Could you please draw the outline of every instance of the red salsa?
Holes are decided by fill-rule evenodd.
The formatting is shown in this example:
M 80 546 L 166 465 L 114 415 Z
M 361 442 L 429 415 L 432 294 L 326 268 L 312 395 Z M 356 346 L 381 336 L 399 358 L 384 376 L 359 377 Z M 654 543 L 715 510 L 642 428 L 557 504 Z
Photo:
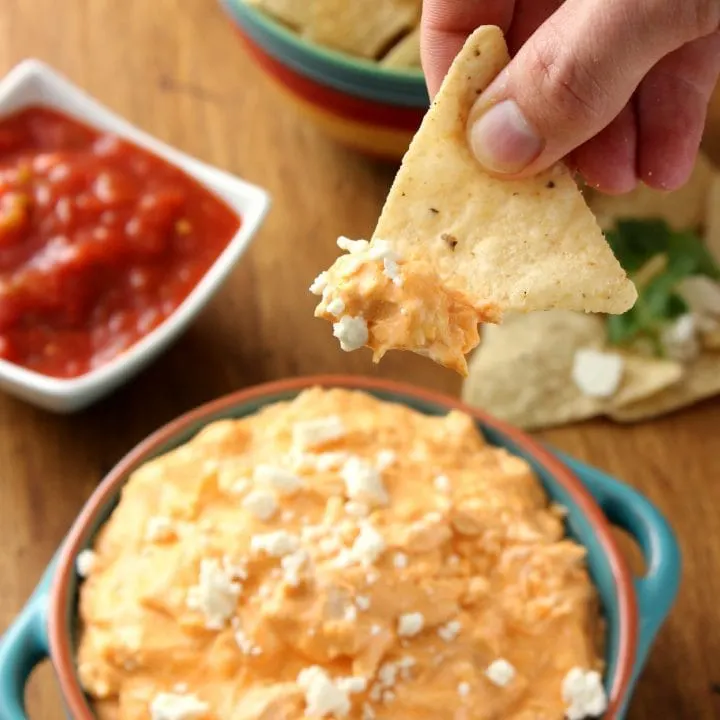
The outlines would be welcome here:
M 165 320 L 189 294 L 239 229 L 241 220 L 233 210 L 188 175 L 154 155 L 114 135 L 101 133 L 55 111 L 34 106 L 0 120 L 0 358 L 46 375 L 64 378 L 79 376 L 114 359 Z

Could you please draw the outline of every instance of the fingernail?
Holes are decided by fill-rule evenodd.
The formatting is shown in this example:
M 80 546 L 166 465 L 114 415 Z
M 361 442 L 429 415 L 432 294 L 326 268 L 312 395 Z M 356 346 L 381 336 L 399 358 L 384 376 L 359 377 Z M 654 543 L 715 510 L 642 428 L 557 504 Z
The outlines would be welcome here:
M 471 123 L 468 132 L 470 146 L 479 163 L 492 172 L 503 174 L 514 174 L 522 171 L 541 153 L 544 143 L 526 119 L 516 102 L 512 100 L 504 100 L 493 106 Z

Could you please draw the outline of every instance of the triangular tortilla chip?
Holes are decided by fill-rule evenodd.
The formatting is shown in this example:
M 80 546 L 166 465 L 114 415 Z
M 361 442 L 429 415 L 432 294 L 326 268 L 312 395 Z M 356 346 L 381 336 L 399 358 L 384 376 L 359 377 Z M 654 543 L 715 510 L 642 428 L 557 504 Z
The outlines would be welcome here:
M 619 422 L 633 422 L 658 417 L 691 405 L 720 393 L 720 353 L 707 351 L 687 366 L 684 378 L 678 383 L 655 395 L 649 396 L 642 400 L 624 406 L 609 413 L 610 418 Z
M 418 26 L 408 34 L 389 50 L 380 62 L 381 66 L 389 68 L 405 68 L 420 67 L 421 63 L 420 54 L 420 28 Z
M 500 326 L 485 326 L 482 344 L 470 361 L 468 377 L 463 386 L 463 400 L 519 427 L 530 430 L 546 428 L 599 416 L 646 398 L 652 403 L 655 395 L 679 381 L 683 374 L 682 364 L 624 353 L 624 370 L 622 382 L 614 396 L 608 399 L 585 396 L 572 380 L 572 370 L 576 351 L 585 348 L 603 349 L 606 343 L 606 330 L 604 320 L 598 316 L 559 310 L 510 317 Z
M 421 0 L 307 0 L 309 7 L 309 16 L 304 36 L 316 43 L 354 55 L 372 59 L 379 58 L 394 40 L 414 27 L 420 19 Z
M 384 207 L 372 240 L 386 239 L 404 260 L 421 259 L 429 262 L 447 287 L 465 293 L 476 302 L 494 304 L 502 311 L 528 311 L 561 308 L 590 312 L 621 313 L 631 308 L 638 294 L 615 258 L 568 170 L 562 164 L 528 180 L 500 180 L 485 174 L 471 153 L 466 134 L 467 117 L 475 99 L 510 60 L 501 29 L 486 25 L 477 29 L 466 41 L 407 152 Z
M 309 9 L 306 2 L 299 2 L 296 0 L 245 0 L 249 5 L 253 6 L 270 15 L 281 22 L 296 30 L 302 30 L 305 26 L 309 17 Z

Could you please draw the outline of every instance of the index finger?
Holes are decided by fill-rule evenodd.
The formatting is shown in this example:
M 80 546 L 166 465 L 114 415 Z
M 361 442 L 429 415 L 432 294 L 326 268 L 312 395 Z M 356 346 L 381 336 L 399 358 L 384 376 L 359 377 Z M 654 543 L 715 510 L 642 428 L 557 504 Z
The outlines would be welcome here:
M 481 25 L 497 25 L 506 33 L 512 21 L 515 0 L 424 0 L 423 5 L 421 28 L 421 42 L 422 64 L 431 98 L 435 95 L 450 65 L 471 32 Z

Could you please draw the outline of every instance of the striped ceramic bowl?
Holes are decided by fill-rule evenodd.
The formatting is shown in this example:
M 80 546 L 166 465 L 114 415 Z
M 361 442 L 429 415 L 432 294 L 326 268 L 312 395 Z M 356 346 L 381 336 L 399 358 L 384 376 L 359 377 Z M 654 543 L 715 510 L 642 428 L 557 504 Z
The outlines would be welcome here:
M 404 70 L 384 68 L 371 61 L 349 56 L 307 41 L 242 0 L 220 0 L 221 4 L 235 26 L 246 49 L 272 82 L 299 111 L 337 141 L 367 154 L 391 160 L 401 159 L 429 104 L 422 71 L 410 69 Z

